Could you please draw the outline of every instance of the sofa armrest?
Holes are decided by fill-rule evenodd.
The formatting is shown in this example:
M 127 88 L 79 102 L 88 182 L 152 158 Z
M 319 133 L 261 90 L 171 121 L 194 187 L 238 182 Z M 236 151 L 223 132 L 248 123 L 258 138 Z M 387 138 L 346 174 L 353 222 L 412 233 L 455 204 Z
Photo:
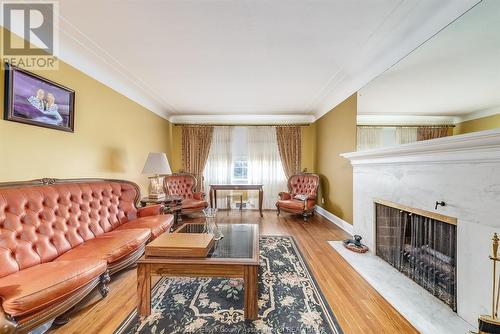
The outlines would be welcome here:
M 305 201 L 305 210 L 313 209 L 316 204 L 316 200 L 314 199 L 307 199 L 309 200 Z
M 205 200 L 205 193 L 203 192 L 194 192 L 193 194 L 193 198 L 197 200 Z
M 280 200 L 288 200 L 292 199 L 291 195 L 287 192 L 280 192 L 279 194 Z
M 137 212 L 137 216 L 140 217 L 152 216 L 156 215 L 160 215 L 162 211 L 163 205 L 161 204 L 157 204 L 155 205 L 147 206 L 143 208 L 139 208 Z

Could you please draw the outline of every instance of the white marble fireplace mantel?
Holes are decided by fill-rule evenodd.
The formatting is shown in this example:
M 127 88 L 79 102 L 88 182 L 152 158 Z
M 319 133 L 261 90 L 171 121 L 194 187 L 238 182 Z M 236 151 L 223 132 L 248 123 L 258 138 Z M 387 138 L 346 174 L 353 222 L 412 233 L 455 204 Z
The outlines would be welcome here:
M 371 150 L 341 154 L 345 158 L 350 160 L 353 167 L 353 203 L 354 213 L 353 228 L 355 233 L 362 235 L 365 242 L 372 250 L 375 246 L 374 199 L 381 199 L 457 218 L 457 314 L 471 324 L 476 325 L 478 315 L 490 312 L 491 266 L 488 256 L 491 251 L 491 237 L 494 232 L 500 232 L 500 129 L 497 129 Z M 447 206 L 434 208 L 436 201 L 445 201 Z
M 353 166 L 363 165 L 386 164 L 393 164 L 397 165 L 406 164 L 437 163 L 500 162 L 500 129 L 495 129 L 467 134 L 440 138 L 436 139 L 363 151 L 340 154 L 343 157 L 350 160 Z

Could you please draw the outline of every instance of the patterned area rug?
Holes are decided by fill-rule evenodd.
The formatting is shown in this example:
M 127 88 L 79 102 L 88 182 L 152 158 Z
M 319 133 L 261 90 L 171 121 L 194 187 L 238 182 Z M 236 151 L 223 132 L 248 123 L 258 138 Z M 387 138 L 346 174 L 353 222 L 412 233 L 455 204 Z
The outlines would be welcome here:
M 156 333 L 160 334 L 179 333 L 327 333 L 341 334 L 342 331 L 307 266 L 292 237 L 276 236 L 260 236 L 259 295 L 259 319 L 255 321 L 245 321 L 243 315 L 243 281 L 239 279 L 209 278 L 163 278 L 154 286 L 152 301 L 153 309 L 151 315 L 144 318 L 138 317 L 136 311 L 132 312 L 115 333 Z

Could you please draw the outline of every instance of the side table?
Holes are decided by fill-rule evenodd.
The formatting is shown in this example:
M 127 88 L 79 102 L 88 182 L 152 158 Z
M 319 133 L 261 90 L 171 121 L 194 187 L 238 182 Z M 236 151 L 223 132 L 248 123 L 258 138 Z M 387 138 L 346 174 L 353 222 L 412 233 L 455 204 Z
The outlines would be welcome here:
M 145 197 L 140 200 L 140 207 L 144 207 L 148 205 L 154 205 L 161 204 L 163 205 L 162 212 L 164 214 L 173 214 L 174 218 L 174 224 L 171 229 L 174 230 L 181 224 L 182 220 L 181 214 L 182 208 L 181 203 L 182 205 L 182 197 L 178 196 L 167 196 L 161 199 L 157 199 Z

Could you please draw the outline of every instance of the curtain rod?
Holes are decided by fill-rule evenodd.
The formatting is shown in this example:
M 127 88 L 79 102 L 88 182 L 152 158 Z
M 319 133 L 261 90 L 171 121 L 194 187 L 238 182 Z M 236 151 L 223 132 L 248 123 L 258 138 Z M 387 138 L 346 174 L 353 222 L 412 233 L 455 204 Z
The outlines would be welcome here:
M 357 125 L 357 127 L 374 128 L 387 127 L 391 127 L 410 128 L 453 128 L 457 126 L 455 125 L 397 125 L 391 124 L 393 125 L 387 125 L 382 124 L 378 125 Z
M 195 127 L 212 127 L 233 126 L 250 126 L 263 127 L 265 126 L 270 127 L 268 126 L 277 127 L 306 127 L 310 125 L 311 124 L 300 123 L 302 124 L 174 124 L 174 126 Z

